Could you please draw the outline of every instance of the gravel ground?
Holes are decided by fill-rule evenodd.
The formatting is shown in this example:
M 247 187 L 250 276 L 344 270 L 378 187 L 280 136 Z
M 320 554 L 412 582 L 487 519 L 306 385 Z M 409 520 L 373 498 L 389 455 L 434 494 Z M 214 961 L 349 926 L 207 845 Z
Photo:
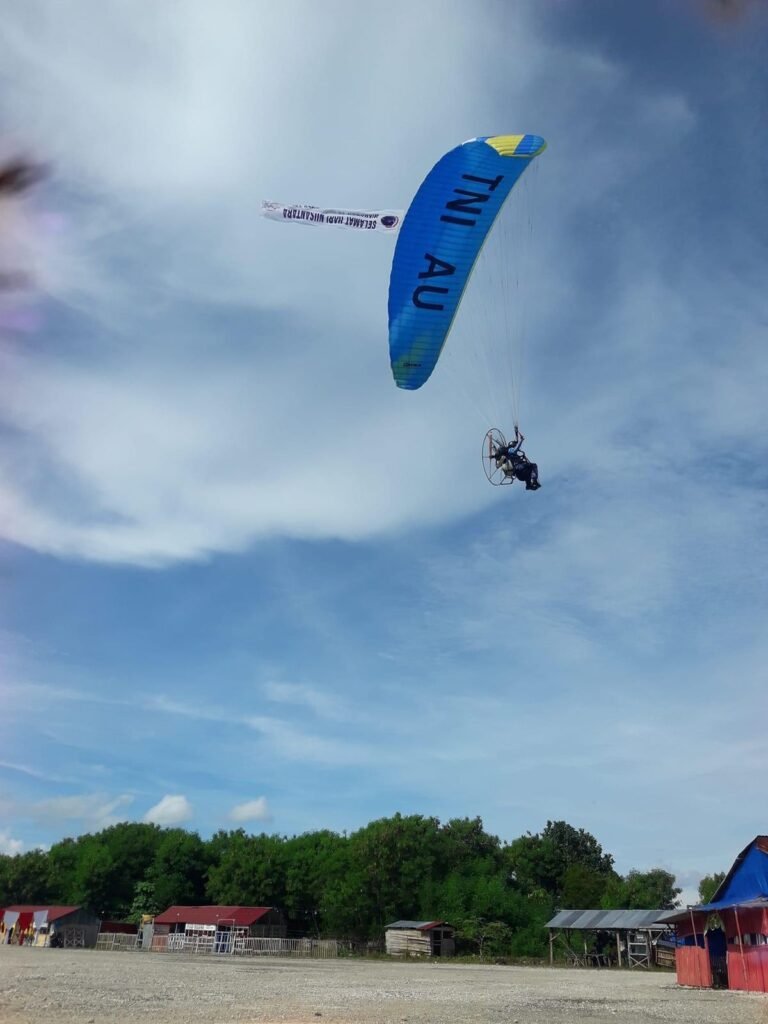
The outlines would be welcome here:
M 0 947 L 0 1021 L 4 1024 L 30 1024 L 45 1020 L 62 1024 L 234 1024 L 241 1021 L 256 1024 L 474 1024 L 566 1024 L 614 1024 L 618 1021 L 628 1024 L 768 1024 L 768 995 L 678 989 L 671 973 L 557 969 L 441 963 L 404 963 L 346 960 L 320 961 L 186 957 L 162 954 Z

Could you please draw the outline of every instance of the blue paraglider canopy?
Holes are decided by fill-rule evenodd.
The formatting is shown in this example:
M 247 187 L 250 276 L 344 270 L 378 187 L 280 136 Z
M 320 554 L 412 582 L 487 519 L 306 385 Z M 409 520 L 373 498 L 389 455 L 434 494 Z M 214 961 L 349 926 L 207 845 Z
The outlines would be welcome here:
M 441 158 L 422 183 L 405 216 L 393 258 L 389 292 L 389 340 L 392 371 L 397 386 L 410 390 L 420 388 L 431 375 L 450 331 L 470 277 L 487 236 L 515 183 L 547 143 L 537 135 L 521 134 L 477 138 L 460 145 Z

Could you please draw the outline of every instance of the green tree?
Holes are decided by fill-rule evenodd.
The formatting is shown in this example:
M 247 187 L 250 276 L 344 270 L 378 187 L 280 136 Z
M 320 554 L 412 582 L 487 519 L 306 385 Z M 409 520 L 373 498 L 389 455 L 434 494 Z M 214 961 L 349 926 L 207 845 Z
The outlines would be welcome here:
M 490 859 L 497 866 L 501 866 L 501 844 L 498 838 L 485 832 L 481 818 L 457 818 L 449 820 L 440 830 L 441 841 L 437 847 L 440 851 L 439 857 L 440 867 L 449 870 L 459 869 L 480 859 Z
M 136 883 L 133 901 L 127 918 L 129 922 L 140 924 L 144 915 L 156 915 L 163 909 L 157 899 L 154 886 L 151 882 L 143 881 Z
M 527 834 L 512 842 L 504 851 L 510 875 L 521 890 L 529 894 L 548 894 L 561 903 L 567 872 L 578 865 L 594 875 L 601 875 L 607 880 L 612 874 L 613 859 L 611 855 L 604 853 L 597 839 L 583 829 L 577 829 L 563 821 L 548 821 L 541 834 Z
M 75 880 L 80 852 L 80 841 L 72 838 L 67 838 L 51 846 L 47 856 L 49 879 L 49 887 L 52 898 L 58 903 L 65 905 L 74 903 Z
M 18 903 L 46 903 L 50 896 L 48 859 L 47 854 L 40 850 L 34 850 L 22 854 L 2 857 L 2 867 L 0 871 L 0 906 Z
M 349 843 L 349 853 L 356 876 L 362 879 L 363 897 L 371 909 L 372 915 L 368 929 L 370 935 L 382 934 L 385 923 L 396 918 L 411 918 L 418 912 L 418 895 L 424 881 L 430 877 L 440 857 L 441 839 L 438 819 L 414 815 L 406 817 L 396 813 L 392 818 L 376 820 L 351 835 Z
M 461 921 L 469 914 L 471 902 L 471 893 L 465 874 L 455 871 L 438 882 L 433 877 L 424 881 L 419 901 L 419 918 L 426 919 L 433 915 L 458 927 Z
M 711 902 L 717 890 L 724 880 L 726 876 L 725 872 L 716 872 L 711 875 L 704 876 L 699 883 L 698 890 L 699 902 L 703 904 Z
M 590 909 L 599 908 L 610 877 L 603 873 L 597 872 L 583 864 L 577 863 L 570 866 L 564 874 L 562 887 L 561 900 L 563 908 L 582 909 Z
M 676 887 L 674 876 L 660 867 L 644 872 L 632 870 L 623 878 L 615 878 L 610 881 L 603 896 L 602 905 L 605 909 L 672 909 L 679 904 L 678 898 L 682 890 Z
M 121 909 L 116 908 L 113 895 L 114 891 L 115 865 L 108 847 L 89 835 L 81 844 L 71 889 L 73 903 L 90 908 L 101 917 L 110 918 L 119 914 Z
M 542 832 L 542 839 L 551 843 L 557 853 L 561 866 L 561 880 L 569 867 L 579 864 L 598 874 L 608 875 L 613 870 L 613 857 L 609 854 L 604 853 L 598 840 L 584 829 L 577 829 L 563 821 L 548 821 Z
M 471 944 L 480 957 L 491 957 L 502 956 L 508 953 L 512 932 L 508 925 L 501 921 L 495 920 L 489 921 L 481 917 L 470 917 L 461 922 L 457 932 L 457 939 L 461 942 Z
M 218 853 L 218 861 L 212 864 L 208 872 L 207 895 L 213 902 L 224 904 L 241 904 L 259 906 L 285 906 L 285 841 L 278 836 L 265 835 L 249 836 L 240 829 L 230 833 L 217 834 L 215 848 Z
M 286 841 L 284 849 L 285 893 L 284 907 L 289 920 L 289 925 L 298 930 L 306 930 L 320 934 L 324 928 L 322 909 L 326 884 L 340 874 L 346 840 L 337 834 L 327 830 L 323 830 L 298 836 Z
M 196 833 L 191 833 L 179 828 L 164 831 L 161 837 L 151 866 L 146 874 L 146 880 L 152 884 L 156 901 L 161 910 L 173 905 L 197 905 L 205 901 L 206 879 L 209 863 L 206 845 Z
M 546 893 L 560 896 L 563 871 L 562 861 L 554 844 L 538 835 L 528 833 L 515 840 L 504 849 L 504 855 L 510 880 L 525 894 Z
M 82 836 L 76 840 L 66 839 L 54 845 L 49 852 L 49 869 L 51 886 L 56 898 L 66 903 L 85 903 L 113 918 L 124 919 L 129 911 L 137 881 L 143 880 L 154 859 L 163 831 L 158 826 L 144 823 L 120 823 L 96 833 Z M 88 878 L 92 865 L 98 865 L 94 878 Z
M 607 880 L 605 889 L 602 896 L 600 904 L 602 909 L 627 909 L 629 904 L 629 896 L 625 879 L 618 874 L 614 874 Z
M 545 923 L 552 918 L 553 906 L 544 899 L 537 905 L 531 906 L 528 922 L 514 930 L 510 940 L 509 952 L 513 957 L 542 958 L 546 955 L 548 939 Z
M 13 860 L 12 855 L 0 854 L 0 906 L 6 906 L 14 902 L 10 897 L 11 892 L 10 879 L 12 869 L 11 865 Z
M 324 887 L 320 911 L 326 935 L 342 938 L 359 939 L 380 938 L 380 932 L 377 925 L 377 908 L 373 900 L 364 874 L 346 849 L 343 862 L 346 866 L 343 871 L 331 878 Z

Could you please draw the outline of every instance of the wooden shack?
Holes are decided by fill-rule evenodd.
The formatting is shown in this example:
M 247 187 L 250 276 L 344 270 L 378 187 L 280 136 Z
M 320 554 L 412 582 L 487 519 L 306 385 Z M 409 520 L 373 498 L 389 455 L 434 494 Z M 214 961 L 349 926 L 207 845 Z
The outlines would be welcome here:
M 453 956 L 455 949 L 455 928 L 444 921 L 418 921 L 400 920 L 386 926 L 385 931 L 385 949 L 388 954 L 399 956 Z

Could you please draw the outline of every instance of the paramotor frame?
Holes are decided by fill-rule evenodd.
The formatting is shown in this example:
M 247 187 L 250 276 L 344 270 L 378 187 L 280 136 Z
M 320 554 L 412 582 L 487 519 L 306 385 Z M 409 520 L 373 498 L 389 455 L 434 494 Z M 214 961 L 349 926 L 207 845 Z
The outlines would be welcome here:
M 490 428 L 483 439 L 482 459 L 485 475 L 490 483 L 497 486 L 513 484 L 515 480 L 514 475 L 505 471 L 497 460 L 496 453 L 500 450 L 506 449 L 507 443 L 502 432 L 496 428 Z

